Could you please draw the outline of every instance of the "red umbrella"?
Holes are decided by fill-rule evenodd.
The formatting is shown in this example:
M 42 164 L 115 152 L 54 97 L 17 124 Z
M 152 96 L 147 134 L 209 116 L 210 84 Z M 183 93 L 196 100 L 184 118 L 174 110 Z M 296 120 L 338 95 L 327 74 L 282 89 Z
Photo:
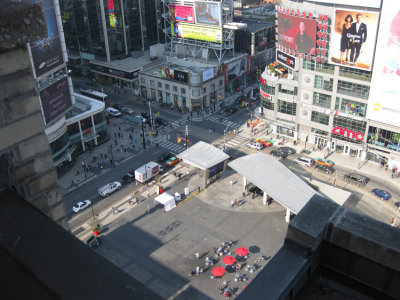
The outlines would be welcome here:
M 216 277 L 219 277 L 224 275 L 225 271 L 225 269 L 221 267 L 216 267 L 212 270 L 212 274 Z
M 248 255 L 248 249 L 244 247 L 240 247 L 236 249 L 236 253 L 240 256 L 243 256 Z
M 223 262 L 227 265 L 231 265 L 235 263 L 235 261 L 236 261 L 234 257 L 230 256 L 227 256 L 223 258 Z

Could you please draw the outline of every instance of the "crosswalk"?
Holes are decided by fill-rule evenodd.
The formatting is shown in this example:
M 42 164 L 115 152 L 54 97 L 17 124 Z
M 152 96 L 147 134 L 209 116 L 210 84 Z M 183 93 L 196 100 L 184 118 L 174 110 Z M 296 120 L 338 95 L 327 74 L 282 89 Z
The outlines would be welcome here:
M 170 124 L 172 125 L 172 129 L 170 125 L 169 125 L 163 128 L 162 131 L 165 133 L 167 133 L 181 126 L 186 124 L 187 122 L 187 117 L 182 117 L 178 119 L 171 123 Z
M 167 141 L 163 141 L 159 143 L 159 147 L 162 147 L 167 149 L 172 153 L 176 155 L 177 154 L 185 150 L 185 147 L 182 145 L 175 143 Z
M 238 146 L 241 146 L 246 143 L 250 140 L 249 137 L 242 135 L 237 135 L 232 139 L 228 141 L 225 143 L 226 147 L 230 148 L 234 148 Z
M 206 116 L 206 120 L 226 126 L 228 126 L 229 129 L 234 129 L 240 127 L 241 125 L 237 123 L 233 122 L 229 120 L 224 117 L 220 117 L 212 115 L 207 117 Z

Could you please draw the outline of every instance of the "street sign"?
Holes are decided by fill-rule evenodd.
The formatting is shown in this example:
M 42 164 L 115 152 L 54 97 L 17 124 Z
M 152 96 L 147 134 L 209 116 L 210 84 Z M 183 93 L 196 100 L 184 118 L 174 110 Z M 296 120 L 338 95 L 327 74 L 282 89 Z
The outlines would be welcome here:
M 186 137 L 188 134 L 188 126 L 186 124 L 185 133 Z

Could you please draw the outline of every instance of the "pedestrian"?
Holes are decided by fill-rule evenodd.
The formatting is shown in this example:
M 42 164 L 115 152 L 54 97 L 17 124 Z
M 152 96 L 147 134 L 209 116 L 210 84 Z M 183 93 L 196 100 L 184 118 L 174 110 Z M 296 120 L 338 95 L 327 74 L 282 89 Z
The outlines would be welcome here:
M 116 138 L 115 140 L 115 144 L 117 147 L 118 144 Z
M 104 155 L 104 159 L 107 159 L 107 155 L 105 153 Z
M 150 207 L 148 203 L 147 205 L 147 213 L 148 215 L 150 211 Z
M 231 201 L 231 207 L 235 206 L 234 205 L 234 201 L 232 199 Z
M 198 261 L 200 258 L 199 253 L 197 252 L 196 251 L 195 256 L 197 259 Z
M 114 207 L 112 207 L 112 213 L 114 216 L 116 212 Z
M 116 132 L 114 132 L 114 136 L 116 139 Z
M 78 176 L 80 173 L 78 169 L 76 172 L 76 176 Z
M 238 208 L 239 207 L 239 203 L 240 204 L 238 200 L 235 200 L 235 204 Z
M 230 180 L 230 184 L 232 188 L 233 185 L 233 180 Z
M 191 171 L 187 170 L 186 175 L 189 176 L 190 172 Z
M 119 131 L 121 131 L 120 125 L 118 128 Z
M 213 130 L 215 133 L 216 131 L 216 127 L 214 125 Z
M 178 175 L 178 180 L 180 180 L 182 175 L 180 172 Z
M 133 129 L 132 127 L 131 131 L 132 135 L 134 133 Z
M 121 134 L 122 133 L 118 132 L 118 138 L 121 138 Z
M 158 148 L 158 143 L 156 143 L 156 148 Z

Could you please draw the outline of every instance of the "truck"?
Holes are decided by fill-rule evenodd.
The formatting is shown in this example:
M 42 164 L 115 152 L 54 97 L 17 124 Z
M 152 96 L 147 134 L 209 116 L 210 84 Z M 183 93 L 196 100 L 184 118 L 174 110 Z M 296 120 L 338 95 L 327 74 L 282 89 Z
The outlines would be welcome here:
M 143 183 L 148 181 L 160 173 L 164 171 L 161 165 L 155 162 L 151 161 L 140 167 L 135 170 L 135 177 L 136 181 Z

